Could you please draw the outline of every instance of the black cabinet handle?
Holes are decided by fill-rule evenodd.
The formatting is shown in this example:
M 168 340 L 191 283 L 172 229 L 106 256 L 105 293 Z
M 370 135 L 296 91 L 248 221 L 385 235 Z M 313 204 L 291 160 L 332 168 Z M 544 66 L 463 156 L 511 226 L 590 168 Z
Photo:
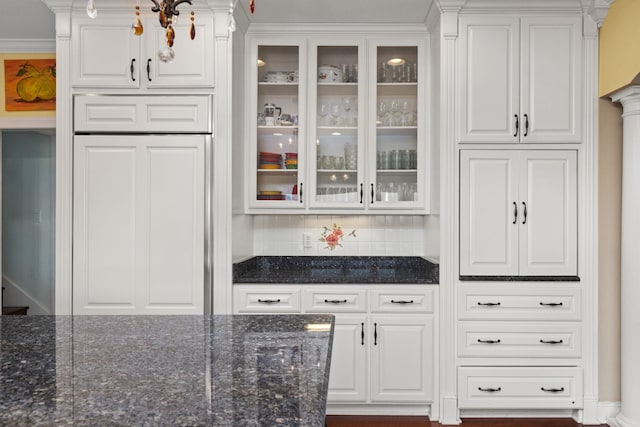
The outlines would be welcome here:
M 325 299 L 324 301 L 325 303 L 336 304 L 342 304 L 347 303 L 347 301 L 346 299 L 342 300 L 331 300 Z
M 147 73 L 148 81 L 151 82 L 152 80 L 150 76 L 151 67 L 150 66 L 152 59 L 150 58 L 148 58 L 146 69 Z
M 414 300 L 406 301 L 408 300 L 391 300 L 390 302 L 394 304 L 413 304 L 414 302 Z
M 132 81 L 134 81 L 135 83 L 136 80 L 134 76 L 134 68 L 135 58 L 132 58 L 130 64 L 130 73 Z
M 300 182 L 299 187 L 299 198 L 300 203 L 303 203 L 303 184 L 304 183 Z
M 540 343 L 547 344 L 562 344 L 563 342 L 563 340 L 544 340 L 540 339 Z
M 377 345 L 377 323 L 374 323 L 374 345 Z
M 514 201 L 513 203 L 512 201 L 514 208 L 514 216 L 512 224 L 516 224 L 517 222 L 518 211 L 517 207 L 517 203 Z
M 501 304 L 501 302 L 477 302 L 477 305 L 480 306 L 488 306 L 492 307 L 493 306 L 500 306 Z
M 363 183 L 360 183 L 360 204 L 364 203 L 363 202 Z
M 496 344 L 501 342 L 501 340 L 500 339 L 494 340 L 487 340 L 477 339 L 477 342 L 487 344 Z
M 362 322 L 361 325 L 361 345 L 364 345 L 364 340 L 365 336 L 364 329 L 364 322 Z
M 549 303 L 539 302 L 539 305 L 542 306 L 547 306 L 552 307 L 563 306 L 563 304 L 562 302 L 556 303 Z
M 374 198 L 375 194 L 374 189 L 374 185 L 375 184 L 371 183 L 371 198 L 370 203 L 373 204 L 374 202 Z
M 493 388 L 488 388 L 478 387 L 478 390 L 484 392 L 494 393 L 495 392 L 499 392 L 501 391 L 501 387 Z
M 513 135 L 515 137 L 519 136 L 518 135 L 519 129 L 519 120 L 518 115 L 514 115 L 515 121 L 515 131 Z
M 549 388 L 541 387 L 541 389 L 542 391 L 552 393 L 557 393 L 562 392 L 566 389 L 564 387 L 558 388 Z
M 267 304 L 276 304 L 282 301 L 280 300 L 282 299 L 262 299 L 258 299 L 259 304 L 260 303 Z
M 528 115 L 526 114 L 524 114 L 525 124 L 525 131 L 523 136 L 526 137 L 527 137 L 528 133 L 529 123 Z
M 523 201 L 522 203 L 523 207 L 523 221 L 522 223 L 523 225 L 526 224 L 527 218 L 527 207 L 526 202 Z

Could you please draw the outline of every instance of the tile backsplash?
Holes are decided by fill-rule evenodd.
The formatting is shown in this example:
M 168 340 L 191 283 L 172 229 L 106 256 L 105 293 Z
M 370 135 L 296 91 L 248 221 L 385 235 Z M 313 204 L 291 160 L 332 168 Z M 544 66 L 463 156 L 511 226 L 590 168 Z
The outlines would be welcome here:
M 408 256 L 425 256 L 425 225 L 423 216 L 368 216 L 346 215 L 342 216 L 328 215 L 257 215 L 253 217 L 254 223 L 254 255 L 312 255 L 316 256 L 325 255 L 339 256 L 344 255 L 374 256 L 379 255 Z M 340 247 L 330 250 L 326 242 L 321 240 L 326 227 L 332 231 L 334 224 L 342 229 L 343 235 Z M 305 248 L 303 244 L 303 233 L 311 233 L 311 248 Z M 355 230 L 354 235 L 348 235 Z

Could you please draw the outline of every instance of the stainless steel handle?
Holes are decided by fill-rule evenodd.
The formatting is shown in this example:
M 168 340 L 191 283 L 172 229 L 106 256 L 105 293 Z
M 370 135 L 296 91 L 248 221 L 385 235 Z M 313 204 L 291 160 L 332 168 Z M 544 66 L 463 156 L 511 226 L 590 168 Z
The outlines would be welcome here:
M 135 58 L 132 58 L 130 64 L 130 73 L 132 81 L 136 81 L 134 74 L 134 70 Z
M 500 339 L 494 340 L 487 340 L 477 339 L 477 342 L 487 344 L 497 344 L 501 342 L 501 340 Z
M 347 303 L 347 301 L 346 299 L 342 300 L 331 300 L 325 299 L 324 301 L 325 303 L 336 304 L 342 304 Z
M 260 303 L 267 304 L 276 304 L 282 301 L 280 300 L 282 299 L 258 299 L 259 304 Z
M 477 305 L 480 306 L 491 306 L 489 307 L 496 306 L 500 306 L 501 304 L 501 302 L 477 302 Z
M 518 211 L 517 207 L 517 203 L 514 201 L 513 203 L 512 201 L 514 208 L 514 216 L 512 224 L 516 224 L 517 222 Z
M 526 224 L 527 218 L 527 207 L 526 202 L 523 201 L 522 203 L 523 207 L 523 221 L 522 223 L 523 225 Z
M 514 115 L 515 121 L 515 131 L 513 135 L 515 137 L 517 137 L 519 132 L 519 119 L 518 115 Z
M 408 300 L 391 300 L 390 302 L 394 304 L 413 304 L 414 302 L 414 300 L 406 301 Z
M 501 391 L 501 387 L 493 388 L 488 388 L 478 387 L 478 390 L 484 392 L 494 393 L 495 392 L 499 392 Z

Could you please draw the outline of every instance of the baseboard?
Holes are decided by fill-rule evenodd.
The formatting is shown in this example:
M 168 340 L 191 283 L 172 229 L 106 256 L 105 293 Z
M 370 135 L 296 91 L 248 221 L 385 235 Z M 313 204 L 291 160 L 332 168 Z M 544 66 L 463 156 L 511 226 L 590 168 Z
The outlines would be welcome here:
M 570 409 L 460 409 L 460 419 L 469 418 L 574 418 L 574 410 Z
M 2 278 L 2 286 L 6 288 L 3 298 L 3 306 L 29 306 L 28 315 L 50 315 L 52 312 L 43 305 L 14 281 L 5 275 L 3 273 Z
M 629 419 L 625 417 L 622 413 L 618 413 L 616 417 L 608 419 L 607 422 L 611 427 L 638 427 L 638 424 L 632 420 Z
M 614 418 L 620 413 L 621 409 L 621 401 L 598 401 L 597 412 L 598 422 L 602 424 L 607 423 L 608 419 Z
M 395 416 L 431 416 L 430 405 L 394 404 L 348 404 L 328 403 L 326 411 L 327 415 L 362 415 Z

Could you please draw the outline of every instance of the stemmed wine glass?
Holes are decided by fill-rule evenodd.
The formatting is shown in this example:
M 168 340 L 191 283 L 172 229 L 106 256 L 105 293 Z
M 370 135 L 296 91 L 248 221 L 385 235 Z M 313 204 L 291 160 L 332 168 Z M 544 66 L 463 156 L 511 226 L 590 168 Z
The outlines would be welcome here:
M 333 119 L 332 124 L 336 126 L 339 124 L 339 119 L 341 111 L 340 105 L 337 103 L 335 103 L 331 105 L 330 113 Z
M 325 103 L 323 102 L 319 105 L 318 110 L 318 114 L 321 118 L 320 121 L 320 125 L 326 124 L 325 118 L 329 112 L 329 106 Z
M 387 103 L 385 101 L 381 101 L 378 106 L 378 124 L 381 126 L 387 126 L 387 123 L 384 123 L 388 120 L 389 114 Z
M 346 114 L 345 115 L 345 120 L 348 124 L 349 122 L 349 113 L 353 106 L 353 101 L 351 97 L 344 97 L 342 101 L 342 107 L 344 110 Z

